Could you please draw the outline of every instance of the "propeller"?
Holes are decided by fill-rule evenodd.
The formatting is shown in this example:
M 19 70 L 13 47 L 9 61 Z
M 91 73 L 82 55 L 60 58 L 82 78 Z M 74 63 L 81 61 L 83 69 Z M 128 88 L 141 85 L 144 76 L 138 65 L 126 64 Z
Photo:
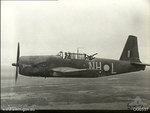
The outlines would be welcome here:
M 99 53 L 96 53 L 92 55 L 87 55 L 90 61 L 91 60 L 95 58 L 93 57 Z
M 15 78 L 15 82 L 17 82 L 18 74 L 19 66 L 19 62 L 20 50 L 20 45 L 18 41 L 17 54 L 17 56 L 16 63 L 12 63 L 12 66 L 16 66 L 16 71 Z

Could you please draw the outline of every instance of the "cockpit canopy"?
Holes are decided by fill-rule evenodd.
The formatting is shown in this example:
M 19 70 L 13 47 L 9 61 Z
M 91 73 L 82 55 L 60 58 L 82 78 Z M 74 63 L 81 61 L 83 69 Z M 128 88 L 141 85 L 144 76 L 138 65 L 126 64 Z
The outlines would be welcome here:
M 87 59 L 87 55 L 83 53 L 78 53 L 64 52 L 61 51 L 56 55 L 62 57 L 64 59 Z
M 92 55 L 88 55 L 84 53 L 78 53 L 64 52 L 61 51 L 56 55 L 59 56 L 64 59 L 80 59 L 87 60 L 91 60 L 95 58 L 94 56 L 98 54 L 96 53 Z

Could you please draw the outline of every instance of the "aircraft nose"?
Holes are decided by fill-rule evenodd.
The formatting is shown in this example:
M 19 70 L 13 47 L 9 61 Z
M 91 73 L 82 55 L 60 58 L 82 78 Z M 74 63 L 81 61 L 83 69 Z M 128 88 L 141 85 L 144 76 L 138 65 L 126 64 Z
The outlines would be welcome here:
M 12 66 L 18 66 L 18 64 L 16 63 L 12 63 Z

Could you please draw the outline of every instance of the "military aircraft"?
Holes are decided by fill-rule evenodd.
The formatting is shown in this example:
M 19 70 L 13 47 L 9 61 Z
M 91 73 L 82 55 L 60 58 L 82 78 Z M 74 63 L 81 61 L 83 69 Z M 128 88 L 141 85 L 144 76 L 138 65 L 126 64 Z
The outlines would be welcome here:
M 146 70 L 145 69 L 146 66 L 150 66 L 150 64 L 144 64 L 140 61 L 139 56 L 138 48 L 137 37 L 132 35 L 129 35 L 129 36 L 126 43 L 120 58 L 119 60 L 107 59 L 97 58 L 93 57 L 98 53 L 96 53 L 92 55 L 88 55 L 84 53 L 78 53 L 64 52 L 60 51 L 59 54 L 55 55 L 27 56 L 21 56 L 20 58 L 20 46 L 18 42 L 17 57 L 17 61 L 11 65 L 16 67 L 16 74 L 15 81 L 17 81 L 18 75 L 18 71 L 19 69 L 19 74 L 26 76 L 33 77 L 78 77 L 85 78 L 90 77 L 88 78 L 95 77 L 100 77 L 125 73 L 138 71 L 142 70 Z

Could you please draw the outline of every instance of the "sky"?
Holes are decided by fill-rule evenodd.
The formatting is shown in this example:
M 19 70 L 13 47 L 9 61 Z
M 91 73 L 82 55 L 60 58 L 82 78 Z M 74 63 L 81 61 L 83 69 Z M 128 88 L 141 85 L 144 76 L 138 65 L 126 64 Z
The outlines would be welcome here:
M 134 35 L 138 37 L 138 42 L 139 48 L 140 58 L 143 63 L 150 63 L 150 33 L 150 23 L 149 21 L 150 17 L 149 12 L 150 8 L 150 4 L 149 0 L 85 0 L 60 0 L 56 1 L 1 1 L 1 65 L 10 65 L 14 62 L 16 62 L 17 44 L 19 41 L 21 48 L 21 56 L 38 55 L 54 55 L 61 51 L 65 51 L 76 52 L 79 47 L 80 52 L 90 54 L 98 53 L 97 57 L 104 58 L 119 59 L 121 55 L 124 46 L 129 35 Z

